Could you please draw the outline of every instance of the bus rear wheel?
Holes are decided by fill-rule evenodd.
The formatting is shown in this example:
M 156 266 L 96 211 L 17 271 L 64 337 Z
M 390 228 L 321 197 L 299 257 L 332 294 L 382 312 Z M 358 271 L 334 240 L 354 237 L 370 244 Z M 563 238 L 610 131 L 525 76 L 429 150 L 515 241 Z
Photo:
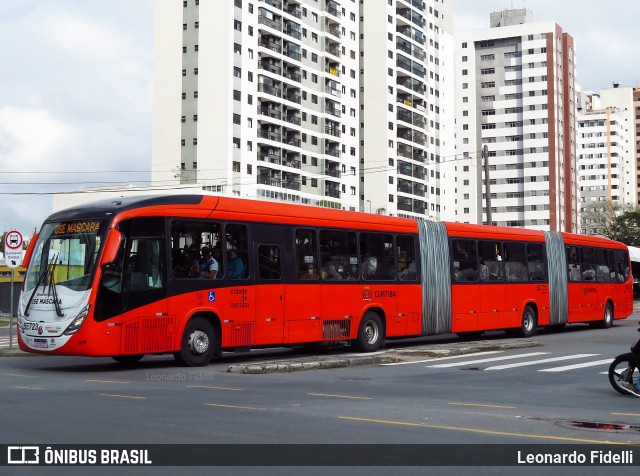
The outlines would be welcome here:
M 603 329 L 607 329 L 613 326 L 613 309 L 611 303 L 607 302 L 605 306 L 603 317 L 600 321 L 592 322 L 590 324 L 591 326 Z
M 363 317 L 360 324 L 357 337 L 355 341 L 355 345 L 358 350 L 365 352 L 371 352 L 382 348 L 384 341 L 384 327 L 381 319 L 378 314 L 371 312 L 366 312 Z
M 214 355 L 215 339 L 215 332 L 212 323 L 203 317 L 197 317 L 190 320 L 187 324 L 182 335 L 180 351 L 174 353 L 174 356 L 179 365 L 191 367 L 207 365 Z
M 527 338 L 534 336 L 537 332 L 537 315 L 535 310 L 532 306 L 528 305 L 524 309 L 523 313 L 520 327 L 515 329 L 508 329 L 507 332 L 510 336 L 516 337 Z

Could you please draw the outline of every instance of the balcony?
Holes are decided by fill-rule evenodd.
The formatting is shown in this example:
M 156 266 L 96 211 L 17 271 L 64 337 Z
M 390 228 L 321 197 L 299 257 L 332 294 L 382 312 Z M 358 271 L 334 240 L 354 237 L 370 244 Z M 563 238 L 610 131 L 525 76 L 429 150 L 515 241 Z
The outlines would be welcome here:
M 339 9 L 340 5 L 336 2 L 332 1 L 328 1 L 325 7 L 325 11 L 337 18 L 341 18 L 341 13 Z
M 289 167 L 297 169 L 301 169 L 301 161 L 293 158 L 284 158 L 282 164 L 284 166 Z
M 259 109 L 259 114 L 280 120 L 282 117 L 282 113 L 278 110 L 274 108 L 266 106 L 261 106 Z
M 295 92 L 288 92 L 282 97 L 285 99 L 292 102 L 299 104 L 301 103 L 301 96 Z
M 297 61 L 301 61 L 301 53 L 297 51 L 293 50 L 289 50 L 288 48 L 284 50 L 283 54 L 290 58 L 295 60 Z
M 279 88 L 262 83 L 258 84 L 258 90 L 259 92 L 263 92 L 278 97 L 282 97 L 282 90 Z
M 328 196 L 334 198 L 340 198 L 341 194 L 341 193 L 339 189 L 328 188 L 326 189 L 325 190 L 325 196 Z
M 325 174 L 326 175 L 338 178 L 341 176 L 341 172 L 337 166 L 325 166 L 324 172 Z
M 259 63 L 259 68 L 270 72 L 274 74 L 281 75 L 283 69 L 276 64 L 272 62 L 263 59 Z
M 293 81 L 297 82 L 301 82 L 301 75 L 294 70 L 285 70 L 284 77 Z
M 327 52 L 333 55 L 333 56 L 340 57 L 341 55 L 340 47 L 338 46 L 329 46 L 326 48 L 326 52 Z
M 258 156 L 258 160 L 268 162 L 273 164 L 277 164 L 279 165 L 281 163 L 280 156 L 274 153 L 263 153 L 261 152 Z
M 265 16 L 261 15 L 260 15 L 258 19 L 259 23 L 278 31 L 282 31 L 282 22 L 280 19 L 279 21 L 273 20 Z
M 325 147 L 324 152 L 327 156 L 328 155 L 335 157 L 340 157 L 340 151 L 339 147 Z
M 397 154 L 400 156 L 412 159 L 412 147 L 408 145 L 399 143 L 398 145 L 397 143 Z
M 325 71 L 326 72 L 337 77 L 340 77 L 340 73 L 339 64 L 331 64 L 326 66 Z
M 341 132 L 339 128 L 340 127 L 332 127 L 326 126 L 325 129 L 325 133 L 340 138 L 341 136 Z
M 299 126 L 301 123 L 301 118 L 297 116 L 294 114 L 287 114 L 284 118 L 285 121 Z
M 282 5 L 281 1 L 277 0 L 259 0 L 278 9 L 282 9 Z
M 324 108 L 324 112 L 332 115 L 336 117 L 341 117 L 341 112 L 340 108 L 327 104 Z
M 281 134 L 279 132 L 262 129 L 260 129 L 256 132 L 258 137 L 274 141 L 280 142 L 281 138 Z
M 289 14 L 297 18 L 301 18 L 301 10 L 299 6 L 297 5 L 292 5 L 287 7 L 285 11 Z
M 281 54 L 282 50 L 282 49 L 281 45 L 277 42 L 273 40 L 269 39 L 269 37 L 267 37 L 263 36 L 260 40 L 259 45 L 266 48 Z
M 302 39 L 301 38 L 301 34 L 299 30 L 292 28 L 286 28 L 285 31 L 285 33 L 294 38 L 298 40 Z

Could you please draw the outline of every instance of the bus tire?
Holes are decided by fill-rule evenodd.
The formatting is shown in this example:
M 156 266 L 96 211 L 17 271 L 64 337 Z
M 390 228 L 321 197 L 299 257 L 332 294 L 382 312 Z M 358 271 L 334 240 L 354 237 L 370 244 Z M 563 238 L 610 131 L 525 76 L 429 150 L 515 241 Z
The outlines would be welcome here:
M 134 355 L 124 355 L 112 356 L 112 359 L 117 362 L 124 365 L 129 365 L 134 364 L 141 360 L 144 356 L 144 354 L 136 354 Z
M 524 310 L 521 321 L 521 325 L 519 328 L 511 330 L 510 335 L 514 335 L 516 337 L 524 338 L 528 338 L 536 335 L 537 331 L 537 315 L 535 309 L 531 305 L 527 305 Z
M 372 352 L 382 348 L 384 341 L 384 328 L 381 317 L 374 312 L 369 311 L 364 314 L 360 324 L 357 337 L 355 341 L 355 347 L 362 352 Z
M 613 309 L 611 303 L 607 302 L 605 306 L 603 317 L 600 321 L 589 323 L 594 327 L 605 329 L 611 328 L 613 324 Z
M 181 346 L 179 351 L 174 353 L 174 357 L 180 365 L 190 367 L 203 366 L 207 365 L 214 355 L 215 341 L 215 333 L 214 328 L 210 321 L 202 317 L 195 317 L 188 322 L 184 330 L 181 341 Z

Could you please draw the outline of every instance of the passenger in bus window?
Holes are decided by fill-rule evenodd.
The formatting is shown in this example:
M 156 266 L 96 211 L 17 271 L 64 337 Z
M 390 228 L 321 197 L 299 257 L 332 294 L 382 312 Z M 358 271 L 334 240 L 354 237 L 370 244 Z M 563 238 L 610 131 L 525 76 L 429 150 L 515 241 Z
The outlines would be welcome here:
M 217 261 L 212 257 L 210 249 L 206 247 L 202 249 L 202 258 L 199 263 L 198 276 L 201 278 L 205 278 L 214 279 L 217 274 L 219 266 Z
M 240 279 L 244 278 L 245 271 L 245 267 L 244 263 L 240 257 L 239 257 L 235 248 L 231 248 L 229 251 L 229 255 L 227 265 L 227 277 L 231 279 Z
M 327 266 L 326 276 L 323 278 L 326 280 L 343 280 L 342 276 L 338 271 L 335 265 L 336 264 L 331 264 Z
M 306 270 L 299 275 L 300 279 L 307 280 L 317 280 L 318 278 L 318 274 L 314 264 L 312 263 L 308 263 L 306 267 Z

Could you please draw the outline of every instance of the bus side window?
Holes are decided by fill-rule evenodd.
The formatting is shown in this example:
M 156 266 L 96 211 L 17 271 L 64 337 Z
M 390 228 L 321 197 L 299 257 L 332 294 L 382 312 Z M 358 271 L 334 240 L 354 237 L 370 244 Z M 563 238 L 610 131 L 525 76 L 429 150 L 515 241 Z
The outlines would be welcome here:
M 473 282 L 478 281 L 478 268 L 476 247 L 475 240 L 452 240 L 453 271 L 454 275 L 453 280 L 457 282 Z
M 247 226 L 238 224 L 227 224 L 225 228 L 226 244 L 226 249 L 227 253 L 225 269 L 227 278 L 232 279 L 245 279 L 249 275 L 247 267 L 249 262 L 248 257 L 248 241 Z
M 357 280 L 359 271 L 356 240 L 356 233 L 338 230 L 321 230 L 319 234 L 321 274 L 323 280 L 332 281 L 353 280 Z
M 417 278 L 417 269 L 415 251 L 415 240 L 413 236 L 402 235 L 398 235 L 396 239 L 397 256 L 396 269 L 399 270 L 398 275 L 400 280 L 407 281 L 415 281 Z
M 295 233 L 296 270 L 296 274 L 300 279 L 311 280 L 317 280 L 318 276 L 317 249 L 318 249 L 315 229 L 297 229 Z
M 258 254 L 258 274 L 261 279 L 270 280 L 276 280 L 280 279 L 281 275 L 280 247 L 276 245 L 260 245 L 257 250 Z
M 607 258 L 607 250 L 600 248 L 595 248 L 596 270 L 596 277 L 597 281 L 604 282 L 610 282 L 611 280 L 610 271 Z
M 479 279 L 484 282 L 491 281 L 504 281 L 504 277 L 502 257 L 502 247 L 500 242 L 492 241 L 478 241 L 479 255 Z
M 528 281 L 528 272 L 525 259 L 525 244 L 518 242 L 505 242 L 504 246 L 505 256 L 504 258 L 505 262 L 505 270 L 506 280 L 512 282 Z
M 568 268 L 568 276 L 570 282 L 577 282 L 581 281 L 581 266 L 579 261 L 578 252 L 578 248 L 574 246 L 567 246 L 566 249 Z
M 526 245 L 527 249 L 527 266 L 529 274 L 529 281 L 535 281 L 537 282 L 546 280 L 545 261 L 544 245 L 537 243 L 529 243 Z
M 584 247 L 580 249 L 581 258 L 581 262 L 582 268 L 581 267 L 582 277 L 582 281 L 596 281 L 595 256 L 594 249 L 590 247 Z
M 360 234 L 360 248 L 362 263 L 362 277 L 366 280 L 395 280 L 396 274 L 394 261 L 393 236 L 389 234 L 375 233 L 369 233 L 365 232 Z

